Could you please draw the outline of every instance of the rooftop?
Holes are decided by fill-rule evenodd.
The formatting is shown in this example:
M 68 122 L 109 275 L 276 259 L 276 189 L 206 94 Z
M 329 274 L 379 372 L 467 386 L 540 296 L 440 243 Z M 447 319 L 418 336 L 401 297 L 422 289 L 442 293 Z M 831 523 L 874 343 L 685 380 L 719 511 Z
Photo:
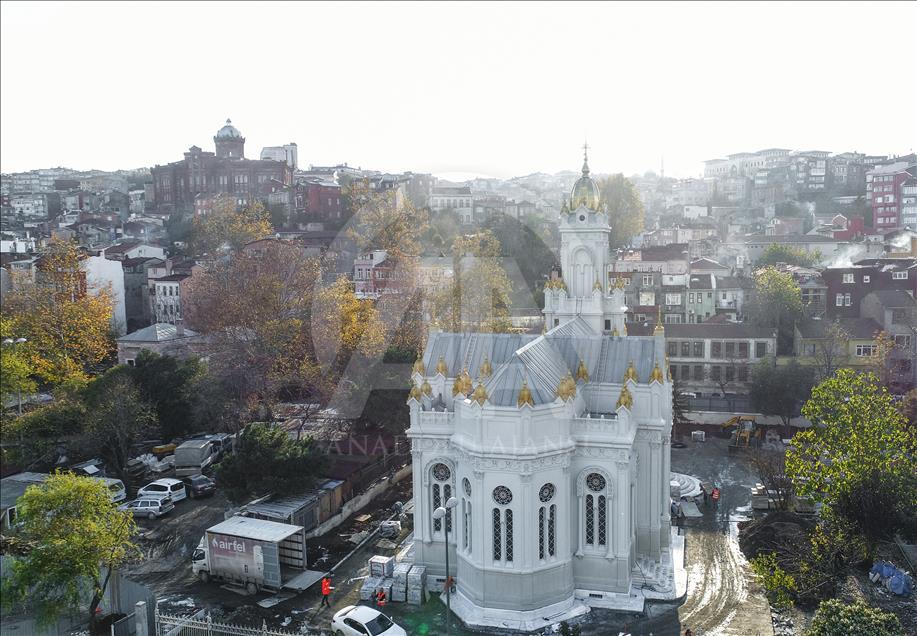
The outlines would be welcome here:
M 763 327 L 747 323 L 727 323 L 723 324 L 713 323 L 702 323 L 698 324 L 665 324 L 665 332 L 666 338 L 715 338 L 732 339 L 755 338 L 775 338 L 774 329 L 767 327 Z
M 902 308 L 913 307 L 917 302 L 910 294 L 902 290 L 878 290 L 870 292 L 866 297 L 875 296 L 878 301 L 886 308 Z
M 175 325 L 164 323 L 157 323 L 122 336 L 116 340 L 119 342 L 164 342 L 176 340 L 183 338 L 196 337 L 198 333 L 189 329 L 184 329 L 184 336 L 179 336 Z
M 229 535 L 235 537 L 274 542 L 279 542 L 303 530 L 302 526 L 292 525 L 265 520 L 239 516 L 235 516 L 207 529 L 208 532 Z
M 846 318 L 835 322 L 854 339 L 863 340 L 872 340 L 877 333 L 882 331 L 882 327 L 871 318 Z M 797 325 L 801 336 L 807 339 L 818 339 L 825 338 L 828 327 L 835 323 L 823 320 L 811 320 Z

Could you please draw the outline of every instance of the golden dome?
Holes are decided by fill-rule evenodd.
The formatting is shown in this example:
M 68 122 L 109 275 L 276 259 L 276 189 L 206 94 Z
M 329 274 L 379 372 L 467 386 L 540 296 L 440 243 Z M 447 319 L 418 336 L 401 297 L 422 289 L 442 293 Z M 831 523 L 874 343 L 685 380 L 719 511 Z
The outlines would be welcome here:
M 657 360 L 651 373 L 649 380 L 650 383 L 655 382 L 663 383 L 664 381 L 662 370 L 660 368 Z
M 581 380 L 588 383 L 589 381 L 589 375 L 588 370 L 582 360 L 580 360 L 577 370 L 576 376 L 576 380 L 579 381 Z
M 616 289 L 625 289 L 626 285 L 624 277 L 616 277 L 614 285 L 615 290 Z
M 617 401 L 616 408 L 619 408 L 623 406 L 629 410 L 632 408 L 633 402 L 633 398 L 626 384 L 626 382 L 622 387 L 621 393 Z
M 479 381 L 477 386 L 474 391 L 472 395 L 472 400 L 483 406 L 488 397 L 486 390 L 482 383 Z
M 564 401 L 567 401 L 576 396 L 576 384 L 571 374 L 568 372 L 566 376 L 561 379 L 556 390 L 556 395 Z
M 593 286 L 593 290 L 595 290 L 602 291 L 603 289 L 602 285 L 598 277 L 597 277 Z
M 485 353 L 481 366 L 479 370 L 479 375 L 486 378 L 491 376 L 493 372 L 492 366 L 487 355 Z
M 571 191 L 570 202 L 570 206 L 571 212 L 582 205 L 592 210 L 598 210 L 599 204 L 599 190 L 597 184 L 589 175 L 588 158 L 586 154 L 586 149 L 584 146 L 584 161 L 582 169 L 582 175 L 575 183 Z
M 423 395 L 430 396 L 432 395 L 432 387 L 425 377 L 421 387 L 421 392 Z
M 636 369 L 635 369 L 633 361 L 631 360 L 625 372 L 624 377 L 624 381 L 632 380 L 636 383 L 640 382 L 639 381 Z
M 409 394 L 409 400 L 413 399 L 419 401 L 421 396 L 421 391 L 419 387 L 415 384 L 411 383 L 411 388 Z
M 521 407 L 526 404 L 530 406 L 534 406 L 533 396 L 527 384 L 527 380 L 523 380 L 522 386 L 519 391 L 517 402 L 517 406 Z
M 566 289 L 566 285 L 561 277 L 555 277 L 549 279 L 545 284 L 544 289 Z
M 459 393 L 467 395 L 471 392 L 473 387 L 471 378 L 468 373 L 467 368 L 463 368 L 462 374 L 456 378 L 453 384 L 453 396 Z
M 436 373 L 444 376 L 445 378 L 448 374 L 448 368 L 445 361 L 443 356 L 440 354 L 436 367 Z
M 423 375 L 425 370 L 423 362 L 421 357 L 417 357 L 419 358 L 413 363 L 412 373 L 418 373 Z

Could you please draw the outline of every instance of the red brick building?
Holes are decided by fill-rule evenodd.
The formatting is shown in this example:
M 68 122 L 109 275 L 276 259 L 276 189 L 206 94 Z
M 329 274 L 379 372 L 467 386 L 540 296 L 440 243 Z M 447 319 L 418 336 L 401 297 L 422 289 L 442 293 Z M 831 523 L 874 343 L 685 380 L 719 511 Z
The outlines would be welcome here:
M 903 185 L 917 174 L 917 161 L 905 157 L 893 163 L 877 166 L 867 173 L 867 196 L 872 204 L 873 224 L 876 231 L 883 234 L 901 228 L 905 223 L 902 217 L 902 200 L 904 196 Z
M 210 195 L 227 194 L 236 199 L 238 205 L 244 205 L 253 200 L 262 198 L 272 181 L 285 185 L 292 185 L 292 170 L 286 162 L 270 160 L 249 160 L 244 157 L 244 138 L 228 119 L 226 125 L 221 128 L 214 137 L 216 152 L 207 152 L 196 146 L 191 147 L 182 160 L 164 165 L 157 165 L 151 169 L 153 186 L 153 205 L 158 213 L 193 212 L 196 197 L 201 194 Z

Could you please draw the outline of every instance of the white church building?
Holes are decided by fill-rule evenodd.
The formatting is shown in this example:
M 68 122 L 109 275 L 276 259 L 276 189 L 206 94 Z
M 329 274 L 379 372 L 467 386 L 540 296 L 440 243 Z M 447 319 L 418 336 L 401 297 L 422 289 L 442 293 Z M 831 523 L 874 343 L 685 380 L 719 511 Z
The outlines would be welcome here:
M 675 598 L 672 546 L 681 542 L 670 523 L 670 446 L 672 419 L 672 385 L 668 373 L 662 324 L 651 337 L 626 336 L 624 292 L 606 282 L 610 226 L 585 160 L 582 173 L 560 215 L 563 276 L 547 283 L 545 305 L 546 332 L 540 335 L 431 332 L 423 357 L 415 363 L 409 402 L 413 468 L 415 563 L 427 566 L 428 582 L 444 580 L 447 549 L 457 592 L 451 598 L 452 609 L 467 623 L 530 630 L 588 611 L 589 606 L 641 610 L 644 598 Z M 433 512 L 453 496 L 459 503 L 445 518 L 434 518 Z

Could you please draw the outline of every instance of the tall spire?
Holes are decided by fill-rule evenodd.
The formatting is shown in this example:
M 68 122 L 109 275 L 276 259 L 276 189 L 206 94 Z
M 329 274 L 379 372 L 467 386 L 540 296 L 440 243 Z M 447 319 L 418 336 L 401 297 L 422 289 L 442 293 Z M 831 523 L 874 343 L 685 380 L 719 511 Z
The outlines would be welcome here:
M 590 171 L 588 165 L 588 142 L 584 140 L 583 151 L 584 149 L 584 161 L 582 171 L 583 176 L 588 176 Z

